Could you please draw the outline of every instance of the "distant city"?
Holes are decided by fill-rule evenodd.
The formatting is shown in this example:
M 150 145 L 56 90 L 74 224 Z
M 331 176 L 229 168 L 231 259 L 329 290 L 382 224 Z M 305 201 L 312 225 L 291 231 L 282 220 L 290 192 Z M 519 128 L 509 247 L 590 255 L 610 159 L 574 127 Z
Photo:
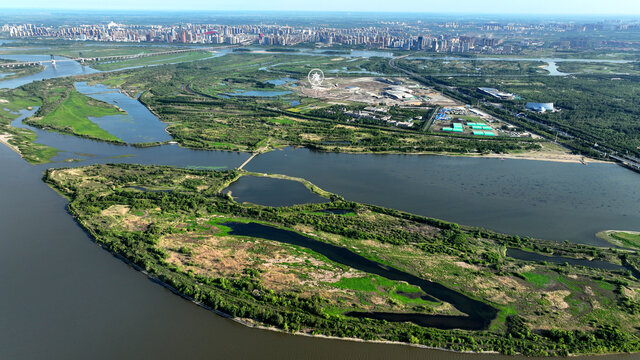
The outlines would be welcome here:
M 157 25 L 123 24 L 114 22 L 69 26 L 65 25 L 5 24 L 1 27 L 0 36 L 12 38 L 52 38 L 82 41 L 164 43 L 189 44 L 214 44 L 284 46 L 293 46 L 313 42 L 316 46 L 406 50 L 452 53 L 511 54 L 533 49 L 548 48 L 557 50 L 586 49 L 631 50 L 640 49 L 640 40 L 604 36 L 608 33 L 630 32 L 640 30 L 640 22 L 608 21 L 581 24 L 553 22 L 547 23 L 507 23 L 489 22 L 485 23 L 469 22 L 426 22 L 416 21 L 380 21 L 367 26 L 350 27 L 320 26 L 294 26 L 278 24 L 197 24 Z

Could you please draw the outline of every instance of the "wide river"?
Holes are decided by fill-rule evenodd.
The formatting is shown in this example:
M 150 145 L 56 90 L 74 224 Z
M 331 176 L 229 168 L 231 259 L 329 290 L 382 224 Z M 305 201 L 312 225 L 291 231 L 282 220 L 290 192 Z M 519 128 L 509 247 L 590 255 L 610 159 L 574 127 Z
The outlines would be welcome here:
M 377 344 L 306 337 L 248 328 L 209 312 L 169 292 L 95 245 L 65 210 L 66 201 L 40 181 L 45 167 L 72 165 L 59 163 L 32 167 L 6 147 L 0 146 L 0 269 L 2 276 L 0 339 L 0 359 L 134 358 L 315 359 L 446 359 L 497 360 L 518 358 L 494 355 L 458 354 L 399 345 Z M 605 164 L 582 165 L 547 162 L 425 156 L 327 154 L 288 149 L 260 155 L 247 165 L 248 170 L 304 177 L 324 188 L 353 200 L 378 204 L 471 225 L 480 225 L 496 230 L 553 239 L 598 243 L 593 232 L 613 228 L 640 230 L 640 183 L 638 175 L 615 165 Z M 63 151 L 57 161 L 68 157 L 86 159 L 72 166 L 109 162 L 158 163 L 177 166 L 236 167 L 248 158 L 247 154 L 186 150 L 173 145 L 142 149 L 108 144 L 37 130 L 40 142 L 54 145 Z M 634 356 L 617 355 L 607 359 L 630 359 Z

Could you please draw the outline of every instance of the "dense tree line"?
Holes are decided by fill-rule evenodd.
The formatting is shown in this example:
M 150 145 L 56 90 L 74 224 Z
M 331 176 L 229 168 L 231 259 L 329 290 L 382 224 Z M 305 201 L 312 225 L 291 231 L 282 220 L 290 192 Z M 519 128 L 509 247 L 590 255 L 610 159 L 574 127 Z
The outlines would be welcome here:
M 537 240 L 504 235 L 481 229 L 463 228 L 456 224 L 380 207 L 336 199 L 328 203 L 279 208 L 239 204 L 217 191 L 238 176 L 237 171 L 213 171 L 183 170 L 160 166 L 123 165 L 100 165 L 84 169 L 86 177 L 111 189 L 107 193 L 83 190 L 86 184 L 83 180 L 60 182 L 51 177 L 56 170 L 48 170 L 44 180 L 70 197 L 69 210 L 101 245 L 143 270 L 177 293 L 222 313 L 238 318 L 250 318 L 286 331 L 299 331 L 343 337 L 356 337 L 364 339 L 380 339 L 416 343 L 462 351 L 498 351 L 505 354 L 522 353 L 529 355 L 565 355 L 571 353 L 590 353 L 640 350 L 640 340 L 635 336 L 624 333 L 614 326 L 597 325 L 593 332 L 555 330 L 533 334 L 521 317 L 508 316 L 504 336 L 488 331 L 437 330 L 404 323 L 395 323 L 330 315 L 322 312 L 327 301 L 317 296 L 302 297 L 295 293 L 275 292 L 261 285 L 259 270 L 248 269 L 232 278 L 216 278 L 193 273 L 167 262 L 168 254 L 156 245 L 163 234 L 182 230 L 151 225 L 140 231 L 115 230 L 95 222 L 96 215 L 113 205 L 128 205 L 132 210 L 159 209 L 166 214 L 196 215 L 201 211 L 266 222 L 286 227 L 304 224 L 319 230 L 357 239 L 372 239 L 393 244 L 413 244 L 429 252 L 449 253 L 474 252 L 469 246 L 471 237 L 491 237 L 510 245 L 545 246 Z M 340 209 L 352 212 L 381 214 L 374 221 L 364 221 L 361 217 L 319 212 L 328 209 Z M 172 184 L 173 191 L 143 191 L 132 189 L 130 184 L 144 184 L 147 188 Z M 495 263 L 492 253 L 472 255 Z M 431 232 L 409 231 L 417 226 L 430 227 Z M 553 251 L 571 247 L 567 244 L 559 243 Z M 197 186 L 210 185 L 208 190 L 196 191 Z

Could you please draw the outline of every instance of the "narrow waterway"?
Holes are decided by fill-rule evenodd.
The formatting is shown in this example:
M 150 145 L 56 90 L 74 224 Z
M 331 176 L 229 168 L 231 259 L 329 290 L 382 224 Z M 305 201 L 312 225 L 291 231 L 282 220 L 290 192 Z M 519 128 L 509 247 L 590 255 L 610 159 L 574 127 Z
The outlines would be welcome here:
M 147 148 L 114 145 L 35 129 L 39 142 L 61 149 L 55 161 L 74 159 L 83 161 L 31 166 L 6 147 L 0 146 L 0 266 L 2 272 L 0 306 L 4 309 L 0 330 L 0 359 L 30 358 L 64 359 L 77 358 L 108 359 L 119 358 L 332 359 L 381 359 L 506 360 L 526 358 L 494 355 L 461 354 L 396 345 L 363 343 L 306 337 L 248 328 L 192 304 L 159 286 L 94 244 L 65 210 L 66 201 L 41 182 L 42 171 L 51 166 L 81 166 L 95 163 L 120 162 L 206 168 L 235 168 L 248 159 L 250 154 L 213 151 L 196 151 L 169 145 Z M 248 170 L 304 177 L 324 188 L 352 200 L 382 205 L 471 225 L 485 226 L 500 231 L 556 239 L 599 244 L 594 232 L 606 229 L 640 230 L 640 185 L 635 174 L 616 165 L 604 164 L 582 165 L 531 161 L 427 156 L 323 154 L 301 149 L 272 152 L 260 155 L 247 165 Z M 32 76 L 0 82 L 0 87 L 16 87 L 38 79 L 94 72 L 74 62 L 61 62 L 58 66 Z M 637 355 L 615 355 L 605 359 L 634 359 Z M 11 125 L 23 127 L 21 119 L 33 112 L 22 111 L 23 116 Z
M 231 229 L 229 235 L 235 235 L 261 238 L 306 248 L 325 256 L 330 260 L 370 274 L 375 274 L 391 280 L 402 281 L 419 287 L 430 296 L 450 304 L 469 316 L 446 316 L 419 314 L 402 314 L 351 312 L 345 314 L 349 316 L 372 318 L 390 321 L 411 321 L 421 326 L 447 329 L 486 330 L 499 311 L 489 305 L 477 300 L 472 299 L 456 291 L 450 289 L 440 284 L 423 279 L 384 264 L 370 260 L 343 247 L 330 244 L 290 231 L 255 223 L 228 222 L 223 224 Z

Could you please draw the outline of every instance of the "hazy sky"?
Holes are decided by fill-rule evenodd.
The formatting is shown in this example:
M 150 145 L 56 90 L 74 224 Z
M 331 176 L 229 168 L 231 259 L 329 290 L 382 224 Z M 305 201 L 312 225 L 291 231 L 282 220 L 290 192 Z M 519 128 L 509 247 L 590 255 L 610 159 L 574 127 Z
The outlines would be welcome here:
M 102 1 L 82 0 L 26 0 L 20 1 L 0 0 L 0 8 L 58 9 L 161 10 L 264 10 L 279 11 L 283 10 L 306 11 L 347 11 L 394 12 L 461 13 L 510 14 L 545 14 L 606 15 L 629 15 L 640 14 L 640 0 L 473 0 L 403 0 L 399 1 L 389 0 L 249 0 L 109 0 Z

